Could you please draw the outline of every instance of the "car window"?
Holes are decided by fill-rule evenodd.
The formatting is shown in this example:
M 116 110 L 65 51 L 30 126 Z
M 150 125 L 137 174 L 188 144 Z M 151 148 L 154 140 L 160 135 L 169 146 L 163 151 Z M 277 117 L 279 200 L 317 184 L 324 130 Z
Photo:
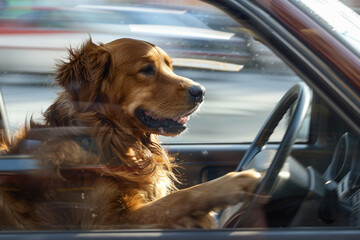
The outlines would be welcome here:
M 23 1 L 8 0 L 0 2 L 0 126 L 6 134 L 2 136 L 0 153 L 0 201 L 9 200 L 21 219 L 31 219 L 22 223 L 0 207 L 0 213 L 15 222 L 16 228 L 0 221 L 0 229 L 28 230 L 28 226 L 37 226 L 33 230 L 81 230 L 132 228 L 127 222 L 121 222 L 121 215 L 100 215 L 113 207 L 104 203 L 108 196 L 113 196 L 117 212 L 135 211 L 137 201 L 154 202 L 173 190 L 203 183 L 235 170 L 256 169 L 258 173 L 248 173 L 258 180 L 276 167 L 269 168 L 270 160 L 283 157 L 283 163 L 274 174 L 266 175 L 273 183 L 268 188 L 266 180 L 252 192 L 240 196 L 241 200 L 251 197 L 259 201 L 245 207 L 243 211 L 217 211 L 213 218 L 220 228 L 230 226 L 276 228 L 281 230 L 286 227 L 309 227 L 359 226 L 360 186 L 360 138 L 354 128 L 347 123 L 337 109 L 308 85 L 268 47 L 259 41 L 246 27 L 215 7 L 200 1 L 159 1 L 155 0 L 127 1 Z M 200 107 L 193 113 L 194 107 L 171 117 L 158 116 L 150 110 L 137 108 L 132 112 L 139 121 L 125 126 L 127 118 L 123 108 L 109 101 L 109 96 L 124 99 L 128 106 L 134 106 L 142 92 L 136 92 L 142 87 L 153 94 L 152 98 L 171 95 L 173 89 L 180 89 L 191 80 L 203 85 L 204 89 L 196 84 L 187 89 L 187 102 L 175 105 L 180 108 L 189 103 Z M 120 64 L 125 57 L 111 58 L 104 44 L 120 39 L 140 39 L 135 48 L 121 49 L 132 52 L 128 56 L 136 55 L 141 46 L 152 46 L 161 57 L 165 56 L 157 46 L 166 51 L 172 58 L 163 57 L 160 61 L 165 73 L 173 71 L 182 78 L 180 84 L 170 89 L 162 86 L 155 90 L 148 86 L 159 83 L 152 80 L 159 74 L 158 65 L 152 63 L 152 54 L 142 54 L 139 58 L 146 59 L 146 65 Z M 281 106 L 281 116 L 266 131 L 258 133 L 284 95 L 291 89 L 298 94 L 288 100 L 295 106 Z M 112 65 L 129 70 L 127 77 L 137 75 L 142 77 L 131 83 L 125 82 L 118 85 L 107 85 L 108 81 L 122 77 L 100 67 Z M 76 82 L 84 69 L 77 67 L 74 56 L 86 57 L 93 68 L 84 74 L 87 80 L 101 76 L 105 80 L 99 86 L 90 81 L 80 84 Z M 287 127 L 292 126 L 291 118 L 301 116 L 299 135 L 290 131 L 291 142 L 282 142 Z M 184 226 L 195 228 L 202 226 L 187 222 L 203 212 L 202 208 L 185 216 Z M 110 219 L 120 220 L 118 225 L 93 225 L 101 216 L 105 216 L 100 222 L 105 223 Z M 233 217 L 249 217 L 249 225 L 232 222 Z M 55 224 L 58 218 L 72 223 L 61 225 L 49 225 L 49 215 Z M 82 131 L 93 133 L 95 128 L 101 146 Z M 143 134 L 135 126 L 146 123 L 149 131 Z M 255 160 L 248 165 L 238 164 L 244 156 Z M 109 137 L 124 127 L 125 133 L 114 140 Z M 103 118 L 103 112 L 113 109 L 113 119 Z M 114 185 L 123 187 L 129 194 L 113 191 Z M 247 211 L 258 204 L 262 207 L 250 216 Z M 76 117 L 72 119 L 66 114 L 59 114 L 59 109 L 65 109 Z M 203 191 L 208 197 L 224 188 Z M 251 144 L 256 136 L 263 138 L 260 145 Z M 11 137 L 20 137 L 27 134 L 24 141 L 12 141 Z M 80 90 L 84 87 L 91 89 L 85 97 Z M 235 195 L 237 184 L 225 197 Z M 174 184 L 163 179 L 174 179 L 175 174 L 179 179 Z M 96 119 L 94 128 L 83 126 Z M 157 131 L 161 134 L 159 143 L 152 131 Z M 273 156 L 284 149 L 288 151 L 285 155 Z M 298 114 L 296 106 L 302 105 L 304 110 Z M 304 93 L 304 105 L 297 96 Z M 91 49 L 85 54 L 75 49 Z M 51 105 L 58 99 L 65 100 L 57 105 Z M 64 120 L 71 126 L 59 127 Z M 184 129 L 185 122 L 188 128 L 180 135 L 176 133 Z M 158 109 L 166 103 L 162 102 L 152 108 Z M 133 200 L 134 205 L 127 206 L 125 201 Z M 65 144 L 56 140 L 70 138 Z M 122 85 L 128 86 L 128 92 L 122 91 Z M 152 214 L 165 210 L 160 206 Z M 145 225 L 146 228 L 158 228 L 157 225 Z M 235 201 L 225 201 L 223 208 Z M 74 72 L 64 67 L 65 61 Z M 130 91 L 133 95 L 131 101 L 127 97 Z M 248 149 L 258 150 L 253 155 Z M 311 73 L 318 74 L 314 66 Z M 234 179 L 235 173 L 226 176 Z M 159 147 L 164 142 L 165 151 Z M 241 202 L 234 207 L 244 207 Z M 172 208 L 164 213 L 172 214 Z M 107 186 L 100 189 L 96 184 Z M 134 220 L 141 222 L 142 216 Z M 243 188 L 250 189 L 251 183 Z M 325 59 L 320 68 L 326 65 Z
M 25 2 L 17 3 L 9 1 L 1 10 L 0 21 L 0 42 L 2 54 L 0 66 L 3 96 L 11 130 L 14 131 L 23 124 L 25 118 L 41 119 L 41 112 L 45 110 L 56 96 L 57 89 L 53 84 L 53 74 L 56 61 L 66 56 L 66 47 L 76 47 L 90 36 L 96 42 L 106 42 L 119 37 L 129 37 L 147 40 L 163 48 L 172 58 L 176 73 L 201 83 L 206 89 L 205 103 L 188 124 L 188 130 L 178 138 L 163 138 L 163 142 L 200 143 L 232 143 L 251 142 L 264 120 L 287 89 L 300 80 L 282 61 L 265 46 L 244 32 L 241 25 L 222 12 L 209 5 L 197 2 L 188 9 L 175 2 L 161 4 L 147 2 L 129 5 L 130 2 L 124 1 L 114 4 L 99 4 L 95 1 L 84 4 L 68 2 L 65 6 L 54 2 L 38 1 L 36 5 Z M 281 129 L 273 137 L 273 141 L 279 141 L 281 137 Z M 26 93 L 36 91 L 36 96 Z M 36 62 L 32 57 L 36 55 Z

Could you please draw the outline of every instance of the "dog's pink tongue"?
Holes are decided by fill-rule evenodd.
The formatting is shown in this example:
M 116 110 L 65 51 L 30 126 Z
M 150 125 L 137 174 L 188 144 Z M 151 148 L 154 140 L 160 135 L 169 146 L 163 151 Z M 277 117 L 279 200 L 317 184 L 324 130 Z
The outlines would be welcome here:
M 185 124 L 189 119 L 189 116 L 187 116 L 177 119 L 177 122 L 181 124 Z M 174 121 L 176 121 L 175 118 Z
M 172 120 L 179 123 L 180 124 L 184 124 L 188 122 L 186 121 L 188 121 L 190 117 L 188 116 L 184 116 L 186 117 L 177 118 L 173 118 Z M 161 118 L 154 114 L 148 111 L 145 111 L 145 115 L 152 118 L 156 120 L 161 120 Z

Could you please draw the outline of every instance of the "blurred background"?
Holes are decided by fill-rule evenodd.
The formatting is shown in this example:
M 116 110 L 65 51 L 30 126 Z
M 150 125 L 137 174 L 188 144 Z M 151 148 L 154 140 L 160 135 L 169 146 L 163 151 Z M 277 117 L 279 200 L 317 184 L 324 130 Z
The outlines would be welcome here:
M 24 119 L 32 116 L 41 122 L 41 112 L 47 108 L 56 96 L 58 89 L 52 82 L 57 60 L 66 58 L 68 48 L 75 48 L 91 37 L 94 42 L 108 42 L 118 38 L 135 38 L 149 41 L 163 48 L 173 59 L 176 73 L 192 79 L 204 85 L 207 89 L 205 102 L 200 112 L 189 121 L 189 130 L 179 137 L 163 139 L 168 142 L 186 142 L 193 143 L 208 142 L 251 142 L 267 116 L 287 89 L 300 79 L 278 58 L 266 47 L 244 32 L 241 25 L 211 6 L 202 2 L 189 0 L 175 1 L 148 0 L 118 1 L 75 0 L 51 1 L 0 0 L 0 85 L 10 130 L 14 131 L 24 123 Z M 357 12 L 360 7 L 359 0 L 343 0 Z

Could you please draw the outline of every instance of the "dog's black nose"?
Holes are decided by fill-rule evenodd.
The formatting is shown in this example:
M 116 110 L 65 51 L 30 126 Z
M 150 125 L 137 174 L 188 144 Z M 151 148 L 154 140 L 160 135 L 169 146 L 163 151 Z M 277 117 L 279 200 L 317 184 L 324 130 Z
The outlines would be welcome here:
M 192 100 L 196 102 L 202 102 L 205 92 L 205 88 L 201 86 L 197 85 L 193 85 L 193 86 L 189 88 L 189 93 Z

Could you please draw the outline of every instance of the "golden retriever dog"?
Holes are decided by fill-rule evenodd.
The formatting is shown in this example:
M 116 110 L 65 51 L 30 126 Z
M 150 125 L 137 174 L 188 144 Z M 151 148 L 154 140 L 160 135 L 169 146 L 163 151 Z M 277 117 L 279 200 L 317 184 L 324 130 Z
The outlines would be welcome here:
M 157 135 L 174 136 L 184 131 L 190 114 L 196 111 L 204 98 L 205 90 L 201 85 L 187 78 L 176 75 L 173 71 L 172 60 L 162 49 L 150 43 L 132 39 L 119 39 L 106 44 L 94 44 L 91 39 L 77 49 L 69 49 L 69 58 L 58 63 L 55 80 L 63 89 L 56 100 L 44 113 L 44 123 L 37 123 L 32 120 L 20 131 L 9 140 L 3 135 L 1 146 L 3 155 L 27 154 L 38 162 L 38 166 L 25 173 L 0 174 L 0 228 L 4 230 L 89 229 L 133 228 L 213 228 L 214 224 L 209 214 L 212 210 L 222 208 L 239 202 L 252 192 L 259 180 L 259 174 L 253 171 L 231 173 L 217 179 L 187 189 L 177 190 L 174 184 L 177 180 L 173 171 L 174 161 L 160 145 Z

